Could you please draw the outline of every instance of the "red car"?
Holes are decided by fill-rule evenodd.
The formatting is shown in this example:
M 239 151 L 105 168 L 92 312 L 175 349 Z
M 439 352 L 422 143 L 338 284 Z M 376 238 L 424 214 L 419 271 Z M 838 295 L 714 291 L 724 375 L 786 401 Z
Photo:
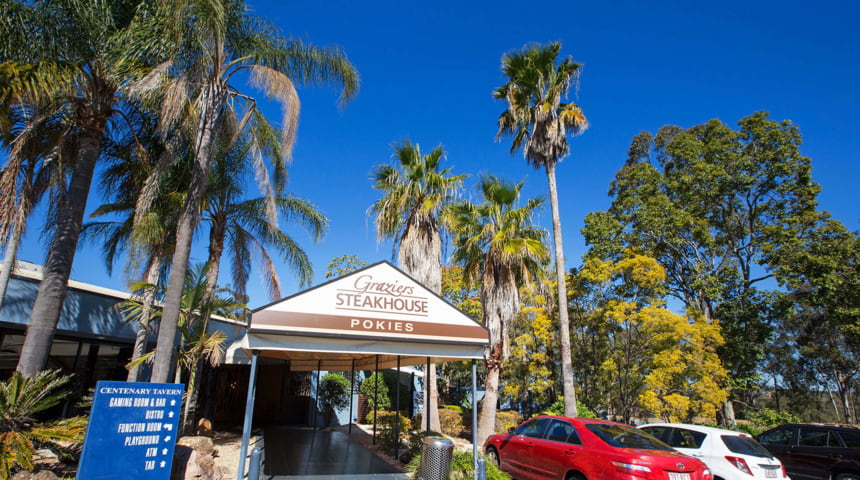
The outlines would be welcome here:
M 484 444 L 484 451 L 489 460 L 518 479 L 599 480 L 635 480 L 639 479 L 670 480 L 711 480 L 712 476 L 708 468 L 699 460 L 683 455 L 657 439 L 631 426 L 602 420 L 551 416 L 538 416 L 510 429 L 508 433 L 491 435 Z

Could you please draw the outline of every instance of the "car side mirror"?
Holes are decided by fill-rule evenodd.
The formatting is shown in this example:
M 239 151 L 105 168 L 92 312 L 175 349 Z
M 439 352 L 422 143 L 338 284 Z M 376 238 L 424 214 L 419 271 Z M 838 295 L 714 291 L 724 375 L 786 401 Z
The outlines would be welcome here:
M 508 432 L 510 434 L 514 434 L 515 432 L 515 427 L 509 427 Z

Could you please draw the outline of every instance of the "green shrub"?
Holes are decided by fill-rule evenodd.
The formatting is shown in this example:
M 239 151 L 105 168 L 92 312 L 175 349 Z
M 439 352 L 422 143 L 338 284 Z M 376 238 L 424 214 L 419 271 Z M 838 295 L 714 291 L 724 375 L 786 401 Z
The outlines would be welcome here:
M 763 408 L 757 411 L 748 412 L 747 419 L 753 423 L 753 426 L 763 431 L 775 426 L 788 423 L 801 423 L 801 419 L 795 415 L 784 411 L 778 411 L 768 408 Z
M 349 405 L 350 381 L 340 374 L 334 373 L 328 373 L 321 379 L 319 388 L 318 399 L 320 403 L 325 427 L 329 426 L 335 414 L 336 410 L 343 409 Z
M 397 416 L 395 412 L 391 411 L 377 411 L 377 423 L 379 427 L 379 437 L 380 445 L 387 454 L 392 455 L 396 442 L 395 429 Z M 398 434 L 400 439 L 408 438 L 411 425 L 409 418 L 401 414 L 399 418 L 400 422 Z
M 59 404 L 69 393 L 62 388 L 70 381 L 71 376 L 61 376 L 58 370 L 40 372 L 31 377 L 24 377 L 17 371 L 8 379 L 0 384 L 0 453 L 0 478 L 12 478 L 14 470 L 21 469 L 32 471 L 34 467 L 32 460 L 36 448 L 49 447 L 63 460 L 78 454 L 77 448 L 85 435 L 87 420 L 83 417 L 77 417 L 46 423 L 35 421 L 36 414 Z
M 445 408 L 439 408 L 440 426 L 443 433 L 456 438 L 462 434 L 464 429 L 462 417 L 462 414 L 455 409 Z
M 455 449 L 453 454 L 450 480 L 463 480 L 474 479 L 473 468 L 473 456 L 471 450 L 467 451 L 459 450 Z M 486 480 L 511 480 L 511 476 L 507 473 L 503 472 L 491 462 L 486 461 Z M 407 471 L 416 475 L 420 467 L 420 452 L 407 464 Z
M 510 427 L 514 427 L 520 424 L 523 420 L 522 415 L 516 411 L 511 410 L 507 411 L 497 411 L 495 421 L 494 432 L 497 433 L 506 432 Z
M 361 384 L 359 389 L 360 393 L 367 398 L 367 404 L 370 410 L 388 410 L 391 406 L 388 388 L 381 373 L 377 372 L 364 380 Z
M 555 415 L 560 416 L 564 415 L 564 403 L 563 399 L 559 399 L 542 412 L 543 415 Z M 583 418 L 599 418 L 590 409 L 577 400 L 577 416 Z
M 461 415 L 463 415 L 465 411 L 466 410 L 462 407 L 458 405 L 441 405 L 440 408 L 454 411 Z

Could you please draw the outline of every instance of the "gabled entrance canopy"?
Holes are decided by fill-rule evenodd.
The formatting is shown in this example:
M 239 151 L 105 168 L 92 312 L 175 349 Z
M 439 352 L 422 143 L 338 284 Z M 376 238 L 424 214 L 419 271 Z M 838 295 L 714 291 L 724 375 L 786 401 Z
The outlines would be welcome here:
M 288 359 L 293 371 L 330 371 L 369 370 L 375 368 L 378 354 L 379 368 L 395 368 L 399 356 L 401 365 L 419 365 L 431 361 L 438 363 L 454 360 L 483 359 L 483 348 L 489 343 L 487 330 L 440 297 L 389 263 L 384 261 L 255 310 L 247 334 L 229 348 L 227 361 L 231 363 L 247 363 L 251 351 L 259 351 L 259 356 Z
M 291 371 L 343 371 L 366 370 L 472 359 L 472 392 L 475 399 L 476 381 L 475 360 L 483 358 L 483 350 L 489 343 L 488 330 L 388 262 L 383 261 L 256 310 L 252 314 L 251 322 L 246 335 L 227 350 L 227 363 L 246 363 L 250 358 L 251 370 L 237 480 L 242 480 L 250 433 L 256 385 L 257 358 L 262 356 L 289 360 Z M 477 473 L 477 428 L 473 428 L 474 469 Z M 477 426 L 477 414 L 473 407 L 473 424 Z

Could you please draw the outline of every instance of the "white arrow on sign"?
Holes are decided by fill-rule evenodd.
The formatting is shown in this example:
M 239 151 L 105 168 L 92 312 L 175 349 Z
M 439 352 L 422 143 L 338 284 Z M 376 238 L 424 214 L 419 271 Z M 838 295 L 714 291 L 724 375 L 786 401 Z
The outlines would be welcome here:
M 161 461 L 160 464 L 160 468 L 164 468 L 166 466 L 166 462 L 165 461 Z
M 168 412 L 168 416 L 169 418 L 173 418 L 174 414 L 173 412 Z
M 172 424 L 164 424 L 163 428 L 169 431 L 172 431 Z
M 168 449 L 164 448 L 162 451 L 162 455 L 167 455 L 168 453 Z
M 171 438 L 170 436 L 166 436 L 165 438 L 164 436 L 164 441 L 166 442 L 170 442 Z
M 171 400 L 170 404 L 171 406 L 175 406 L 176 404 L 176 400 Z

